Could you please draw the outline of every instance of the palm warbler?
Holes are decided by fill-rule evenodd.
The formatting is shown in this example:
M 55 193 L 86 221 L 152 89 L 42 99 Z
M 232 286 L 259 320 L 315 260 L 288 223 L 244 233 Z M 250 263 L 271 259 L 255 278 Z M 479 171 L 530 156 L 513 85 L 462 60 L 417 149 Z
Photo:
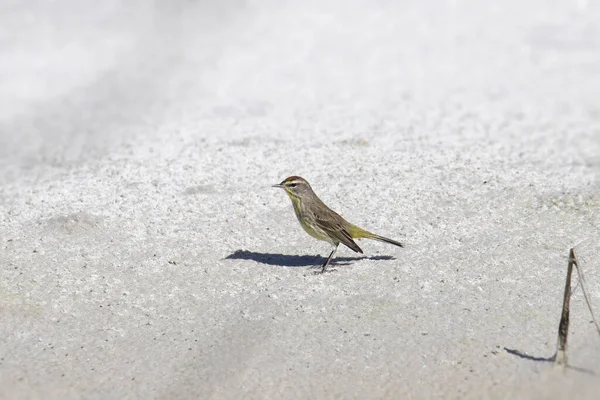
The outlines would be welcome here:
M 374 239 L 392 244 L 400 247 L 404 247 L 402 243 L 374 234 L 348 222 L 342 217 L 327 206 L 318 198 L 307 181 L 300 176 L 292 176 L 287 178 L 279 184 L 272 186 L 284 189 L 292 201 L 295 213 L 303 229 L 310 235 L 317 239 L 331 243 L 334 247 L 329 256 L 321 268 L 321 273 L 325 272 L 340 243 L 342 243 L 355 252 L 363 253 L 362 249 L 357 245 L 353 239 L 362 238 Z

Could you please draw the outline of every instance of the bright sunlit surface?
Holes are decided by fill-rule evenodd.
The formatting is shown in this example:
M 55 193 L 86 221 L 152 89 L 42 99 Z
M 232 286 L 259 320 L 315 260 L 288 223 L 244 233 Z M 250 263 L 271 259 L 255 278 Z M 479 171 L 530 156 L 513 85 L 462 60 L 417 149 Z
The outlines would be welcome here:
M 0 4 L 0 340 L 0 398 L 363 399 L 597 398 L 600 388 L 600 341 L 578 289 L 571 302 L 569 360 L 576 369 L 564 371 L 543 360 L 555 354 L 569 249 L 581 243 L 600 244 L 600 3 L 592 1 L 313 1 L 176 0 L 142 1 L 40 0 Z M 314 275 L 332 248 L 303 232 L 283 191 L 271 187 L 291 175 L 304 176 L 324 203 L 360 227 L 403 243 L 404 248 L 358 239 L 363 255 L 340 247 L 327 274 Z M 598 253 L 582 249 L 587 285 L 597 317 L 600 312 Z M 521 358 L 505 349 L 526 352 L 531 358 Z

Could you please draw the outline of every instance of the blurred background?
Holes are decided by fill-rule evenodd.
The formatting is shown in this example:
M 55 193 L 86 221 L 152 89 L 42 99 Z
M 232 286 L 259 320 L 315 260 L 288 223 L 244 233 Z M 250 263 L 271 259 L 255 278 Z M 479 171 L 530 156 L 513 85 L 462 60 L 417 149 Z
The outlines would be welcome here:
M 451 127 L 443 121 L 456 117 L 469 131 L 475 123 L 479 132 L 494 130 L 484 123 L 529 119 L 531 134 L 557 115 L 577 130 L 579 121 L 593 122 L 597 133 L 600 109 L 597 103 L 600 42 L 599 3 L 585 0 L 480 2 L 464 0 L 432 1 L 248 1 L 244 0 L 206 1 L 66 1 L 35 0 L 24 2 L 12 0 L 0 4 L 0 156 L 2 180 L 13 180 L 19 171 L 41 165 L 59 166 L 104 155 L 130 141 L 135 147 L 152 141 L 162 128 L 185 130 L 185 136 L 217 137 L 222 134 L 244 137 L 257 134 L 272 138 L 300 134 L 306 137 L 364 132 L 391 132 L 408 137 L 436 135 L 441 141 Z

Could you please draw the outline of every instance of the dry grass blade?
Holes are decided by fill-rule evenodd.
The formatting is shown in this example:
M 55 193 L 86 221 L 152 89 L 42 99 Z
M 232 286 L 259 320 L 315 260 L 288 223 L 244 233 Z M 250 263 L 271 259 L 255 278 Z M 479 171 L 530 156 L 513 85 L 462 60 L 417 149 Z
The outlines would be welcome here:
M 573 292 L 571 288 L 571 281 L 573 266 L 575 266 L 583 295 L 597 332 L 600 336 L 600 327 L 596 319 L 594 314 L 583 271 L 580 261 L 578 258 L 576 248 L 582 244 L 570 249 L 569 254 L 569 261 L 567 270 L 561 319 L 559 325 L 558 333 L 557 348 L 554 360 L 556 365 L 568 366 L 567 345 L 570 317 L 570 299 Z

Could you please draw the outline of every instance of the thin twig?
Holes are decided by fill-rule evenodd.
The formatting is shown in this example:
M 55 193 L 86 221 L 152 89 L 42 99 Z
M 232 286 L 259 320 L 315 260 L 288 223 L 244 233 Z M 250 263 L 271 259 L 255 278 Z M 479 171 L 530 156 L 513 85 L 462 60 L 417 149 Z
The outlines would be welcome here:
M 579 278 L 581 284 L 581 288 L 587 305 L 597 332 L 600 336 L 600 326 L 595 318 L 591 304 L 590 298 L 587 291 L 583 271 L 580 267 L 575 251 L 575 248 L 571 249 L 571 254 L 574 259 L 574 263 L 576 267 Z
M 559 325 L 557 347 L 555 358 L 555 364 L 560 365 L 568 365 L 567 346 L 568 333 L 570 318 L 570 308 L 571 286 L 571 281 L 573 266 L 576 261 L 573 250 L 571 248 L 569 255 L 569 260 L 564 292 L 563 303 L 561 318 Z
M 567 341 L 569 325 L 570 307 L 570 298 L 573 291 L 571 288 L 571 280 L 573 265 L 576 268 L 579 279 L 579 284 L 583 293 L 585 300 L 597 332 L 600 336 L 600 326 L 596 320 L 586 286 L 583 270 L 581 267 L 574 247 L 570 249 L 569 256 L 569 260 L 563 302 L 563 306 L 561 318 L 559 325 L 557 349 L 555 357 L 555 364 L 567 366 L 568 362 L 567 349 Z

